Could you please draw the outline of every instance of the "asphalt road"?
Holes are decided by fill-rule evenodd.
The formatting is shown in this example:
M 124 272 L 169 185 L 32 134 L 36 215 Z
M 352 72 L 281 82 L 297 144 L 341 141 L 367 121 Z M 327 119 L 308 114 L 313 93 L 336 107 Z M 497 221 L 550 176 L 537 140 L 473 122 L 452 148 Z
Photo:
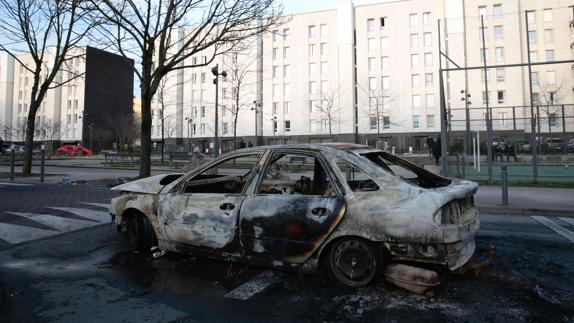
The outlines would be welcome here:
M 0 184 L 0 202 L 9 195 L 18 200 L 17 191 L 36 190 L 34 194 L 21 195 L 21 203 L 0 205 L 0 224 L 10 224 L 51 232 L 43 237 L 11 243 L 7 240 L 0 247 L 0 279 L 4 286 L 4 298 L 0 313 L 0 322 L 30 322 L 47 321 L 70 322 L 158 322 L 293 321 L 328 322 L 351 321 L 526 321 L 571 322 L 574 318 L 574 227 L 573 218 L 539 217 L 482 214 L 477 256 L 483 259 L 490 244 L 495 245 L 495 263 L 477 273 L 445 276 L 434 297 L 414 295 L 380 280 L 371 286 L 359 289 L 348 289 L 337 286 L 318 275 L 300 277 L 295 274 L 172 254 L 146 254 L 129 251 L 119 237 L 113 225 L 104 223 L 98 217 L 110 197 L 108 189 L 81 186 L 41 185 L 3 190 Z M 67 227 L 52 217 L 72 219 L 77 223 L 93 222 L 79 229 Z M 24 229 L 12 234 L 13 240 L 23 239 Z M 29 219 L 9 212 L 38 214 Z M 80 197 L 92 197 L 88 201 Z

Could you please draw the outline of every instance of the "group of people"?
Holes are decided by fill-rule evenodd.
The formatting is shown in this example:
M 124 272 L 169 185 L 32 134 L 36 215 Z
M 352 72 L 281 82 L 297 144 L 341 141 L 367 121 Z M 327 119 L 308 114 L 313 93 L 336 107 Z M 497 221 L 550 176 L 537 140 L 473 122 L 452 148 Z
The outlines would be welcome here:
M 513 144 L 509 142 L 508 143 L 500 142 L 500 143 L 492 145 L 492 161 L 498 161 L 499 156 L 502 163 L 504 160 L 504 156 L 506 156 L 506 161 L 508 162 L 510 161 L 510 157 L 513 157 L 515 162 L 517 161 L 516 150 Z
M 441 151 L 442 149 L 441 136 L 440 135 L 435 139 L 434 139 L 430 136 L 429 135 L 426 141 L 429 151 L 429 156 L 433 156 L 435 160 L 436 165 L 440 164 Z

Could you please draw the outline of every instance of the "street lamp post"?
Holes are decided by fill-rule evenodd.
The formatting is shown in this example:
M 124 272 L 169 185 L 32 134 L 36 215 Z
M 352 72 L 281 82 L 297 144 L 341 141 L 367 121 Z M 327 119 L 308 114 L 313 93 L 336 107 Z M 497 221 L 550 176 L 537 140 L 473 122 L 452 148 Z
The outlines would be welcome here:
M 93 151 L 92 146 L 92 133 L 94 125 L 94 123 L 90 123 L 89 126 L 88 126 L 90 130 L 89 135 L 89 147 L 90 151 Z
M 216 64 L 216 66 L 211 69 L 212 74 L 216 77 L 212 80 L 215 85 L 215 115 L 214 138 L 214 151 L 213 153 L 214 157 L 217 157 L 219 153 L 219 149 L 218 128 L 218 76 L 222 75 L 225 79 L 227 75 L 226 71 L 219 72 L 218 68 L 218 64 Z
M 253 101 L 254 107 L 250 109 L 254 111 L 255 130 L 255 145 L 257 146 L 259 145 L 259 141 L 257 125 L 257 116 L 260 111 L 257 109 L 261 107 L 261 104 L 256 101 Z
M 191 136 L 190 127 L 193 120 L 191 117 L 186 117 L 185 119 L 187 122 L 187 126 L 188 140 L 188 144 L 189 150 L 191 153 Z
M 277 116 L 273 116 L 273 118 L 269 119 L 272 121 L 273 133 L 273 139 L 275 145 L 276 143 L 276 139 L 275 139 L 277 128 Z

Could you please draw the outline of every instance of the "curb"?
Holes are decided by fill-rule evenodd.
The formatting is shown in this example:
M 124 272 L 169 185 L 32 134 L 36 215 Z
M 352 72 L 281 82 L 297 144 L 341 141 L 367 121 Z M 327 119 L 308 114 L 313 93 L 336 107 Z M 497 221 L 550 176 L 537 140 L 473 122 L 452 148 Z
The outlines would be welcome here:
M 551 210 L 545 209 L 525 208 L 521 208 L 502 206 L 478 206 L 479 212 L 488 213 L 502 214 L 513 215 L 523 215 L 527 216 L 534 215 L 551 216 L 570 217 L 574 217 L 574 210 L 570 211 L 562 210 Z

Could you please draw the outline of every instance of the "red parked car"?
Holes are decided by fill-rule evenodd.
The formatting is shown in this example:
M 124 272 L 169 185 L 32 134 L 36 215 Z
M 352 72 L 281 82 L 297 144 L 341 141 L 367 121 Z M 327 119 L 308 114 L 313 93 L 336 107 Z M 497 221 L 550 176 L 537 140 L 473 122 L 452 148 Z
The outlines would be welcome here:
M 55 155 L 60 156 L 65 155 L 70 157 L 81 156 L 89 156 L 93 155 L 92 151 L 84 147 L 76 145 L 66 145 L 57 149 Z

